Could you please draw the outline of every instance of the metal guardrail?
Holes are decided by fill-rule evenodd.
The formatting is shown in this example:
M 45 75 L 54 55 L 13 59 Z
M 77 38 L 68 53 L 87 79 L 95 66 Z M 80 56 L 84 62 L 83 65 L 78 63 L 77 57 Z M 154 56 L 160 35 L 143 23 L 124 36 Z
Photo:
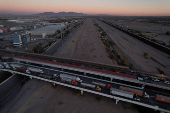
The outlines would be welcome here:
M 27 76 L 31 78 L 35 78 L 41 80 L 55 84 L 57 84 L 68 87 L 76 89 L 83 91 L 88 92 L 99 95 L 115 99 L 118 101 L 120 100 L 123 101 L 135 104 L 149 108 L 156 110 L 162 111 L 165 112 L 170 112 L 170 111 L 160 108 L 157 106 L 153 106 L 142 103 L 135 101 L 122 98 L 111 95 L 106 94 L 94 91 L 87 89 L 74 86 L 70 85 L 55 81 L 39 77 L 23 73 L 10 70 L 6 69 L 0 69 L 0 70 L 4 71 L 8 71 L 9 72 L 23 75 Z

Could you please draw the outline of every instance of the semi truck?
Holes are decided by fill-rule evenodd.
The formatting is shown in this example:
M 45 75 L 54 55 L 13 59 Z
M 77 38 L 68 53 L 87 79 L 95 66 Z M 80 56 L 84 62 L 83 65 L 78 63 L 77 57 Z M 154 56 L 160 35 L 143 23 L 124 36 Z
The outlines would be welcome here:
M 30 71 L 24 68 L 16 68 L 17 71 L 30 74 Z
M 109 89 L 113 87 L 109 84 L 105 84 L 100 82 L 94 82 L 93 80 L 92 84 L 94 84 L 100 86 L 104 88 L 105 87 Z
M 71 84 L 77 85 L 79 84 L 75 81 L 77 80 L 71 80 L 73 79 L 69 78 L 62 77 L 61 80 L 63 82 L 67 82 Z
M 40 74 L 39 76 L 44 78 L 51 79 L 52 79 L 52 76 L 43 74 Z
M 91 83 L 102 87 L 104 87 L 102 88 L 106 87 L 106 84 L 99 82 L 94 82 L 94 81 Z
M 170 97 L 162 95 L 157 94 L 156 96 L 156 100 L 168 103 L 170 103 Z
M 40 73 L 44 73 L 41 69 L 37 68 L 29 67 L 27 67 L 27 70 L 34 72 Z
M 10 69 L 10 66 L 6 63 L 4 63 L 4 67 L 8 69 Z
M 79 77 L 73 76 L 66 74 L 60 74 L 60 76 L 59 74 L 60 78 L 69 78 L 78 82 L 82 82 L 82 81 Z
M 124 97 L 132 99 L 139 101 L 141 100 L 133 93 L 121 90 L 113 88 L 111 88 L 110 91 L 111 94 Z
M 21 68 L 21 65 L 15 64 L 10 64 L 10 65 L 13 69 L 14 70 L 18 69 L 16 68 Z
M 101 91 L 101 88 L 98 86 L 91 84 L 85 83 L 81 83 L 81 86 L 86 87 L 88 87 L 96 90 Z
M 122 86 L 120 86 L 119 89 L 122 90 L 133 93 L 137 95 L 142 96 L 146 98 L 149 98 L 149 96 L 145 91 L 143 94 L 143 91 L 138 89 L 131 88 Z

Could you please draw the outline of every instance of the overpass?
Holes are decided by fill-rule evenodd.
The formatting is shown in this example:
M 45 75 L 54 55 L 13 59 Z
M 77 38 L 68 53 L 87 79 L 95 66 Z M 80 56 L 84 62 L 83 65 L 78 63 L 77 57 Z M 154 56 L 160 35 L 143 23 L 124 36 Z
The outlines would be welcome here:
M 136 80 L 137 76 L 114 72 L 108 70 L 104 70 L 95 68 L 95 66 L 105 68 L 111 69 L 112 68 L 116 69 L 120 72 L 122 72 L 126 71 L 129 73 L 134 73 L 130 71 L 129 70 L 129 69 L 125 67 L 110 66 L 108 65 L 92 63 L 91 66 L 93 67 L 89 67 L 87 66 L 87 62 L 85 66 L 81 61 L 79 61 L 79 65 L 57 62 L 54 58 L 54 61 L 44 60 L 35 58 L 28 56 L 26 58 L 26 55 L 22 54 L 24 56 L 16 56 L 15 52 L 15 56 L 8 53 L 8 55 L 4 53 L 1 58 L 13 58 L 13 59 L 18 62 L 6 62 L 10 65 L 11 63 L 21 65 L 25 68 L 30 67 L 32 67 L 43 70 L 44 74 L 48 76 L 50 76 L 46 78 L 42 77 L 40 73 L 32 72 L 30 74 L 17 71 L 12 69 L 12 67 L 9 69 L 4 68 L 0 69 L 0 70 L 23 75 L 49 82 L 54 83 L 52 84 L 57 84 L 80 90 L 81 90 L 81 94 L 84 91 L 104 96 L 111 98 L 116 99 L 116 103 L 120 100 L 143 106 L 157 110 L 166 112 L 170 112 L 169 105 L 168 103 L 161 102 L 156 100 L 156 94 L 167 95 L 165 96 L 170 96 L 169 92 L 168 94 L 169 89 L 169 85 L 168 85 L 161 83 L 159 84 L 155 83 L 150 83 L 143 81 Z M 113 95 L 111 94 L 109 89 L 105 88 L 101 88 L 101 92 L 87 87 L 82 87 L 80 82 L 78 85 L 74 85 L 69 83 L 62 82 L 60 78 L 54 79 L 51 77 L 55 74 L 59 75 L 63 73 L 78 77 L 80 77 L 83 82 L 88 83 L 92 83 L 93 81 L 111 85 L 113 87 L 118 89 L 121 86 L 123 86 L 141 90 L 145 92 L 150 95 L 150 96 L 149 100 L 143 97 L 139 97 L 141 101 L 138 101 L 117 95 Z M 158 88 L 166 90 L 162 92 L 156 89 Z M 146 72 L 142 72 L 140 73 L 149 74 Z M 149 87 L 153 88 L 155 89 L 150 90 Z M 152 74 L 156 76 L 158 74 Z M 80 62 L 82 63 L 80 66 Z M 3 62 L 0 63 L 3 64 Z

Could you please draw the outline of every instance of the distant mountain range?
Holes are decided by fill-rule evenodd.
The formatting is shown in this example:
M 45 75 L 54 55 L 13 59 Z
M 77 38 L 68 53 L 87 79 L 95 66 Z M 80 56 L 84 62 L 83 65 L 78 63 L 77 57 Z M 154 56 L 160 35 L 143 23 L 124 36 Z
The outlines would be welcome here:
M 43 13 L 36 14 L 34 15 L 43 16 L 86 16 L 87 14 L 80 13 L 72 12 L 61 12 L 57 13 L 51 12 L 45 12 Z

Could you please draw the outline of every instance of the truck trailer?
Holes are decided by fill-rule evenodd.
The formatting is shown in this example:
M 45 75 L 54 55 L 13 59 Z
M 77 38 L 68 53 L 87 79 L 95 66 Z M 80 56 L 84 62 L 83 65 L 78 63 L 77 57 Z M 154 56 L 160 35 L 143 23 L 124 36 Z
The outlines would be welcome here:
M 61 79 L 62 82 L 69 82 L 67 83 L 78 85 L 78 83 L 74 80 L 70 79 L 72 78 L 67 78 L 63 77 Z
M 99 91 L 101 91 L 101 88 L 98 86 L 91 84 L 85 83 L 81 83 L 81 86 L 86 87 L 87 87 L 98 90 Z
M 145 98 L 149 98 L 149 95 L 145 92 L 144 94 L 142 90 L 132 88 L 121 86 L 120 85 L 119 89 L 122 90 L 134 93 L 135 94 L 140 96 L 144 96 Z
M 94 81 L 91 83 L 102 87 L 104 87 L 102 88 L 106 87 L 106 84 L 99 82 L 94 82 Z
M 27 67 L 27 70 L 34 72 L 40 73 L 44 73 L 41 69 L 37 68 L 29 67 Z
M 51 79 L 52 79 L 52 76 L 44 74 L 40 74 L 39 76 L 44 78 Z
M 156 100 L 168 103 L 170 103 L 170 97 L 162 95 L 157 94 L 156 96 Z
M 136 94 L 129 92 L 125 91 L 113 88 L 111 88 L 110 91 L 111 94 L 124 97 L 136 100 L 140 101 L 139 97 L 138 99 L 137 96 L 134 95 Z
M 69 78 L 78 82 L 82 82 L 82 81 L 79 77 L 73 76 L 66 74 L 60 74 L 60 78 L 64 78 L 62 77 L 67 78 Z
M 30 74 L 30 71 L 24 68 L 16 68 L 17 71 Z
M 15 64 L 10 64 L 10 65 L 15 71 L 17 68 L 21 68 L 21 65 Z

